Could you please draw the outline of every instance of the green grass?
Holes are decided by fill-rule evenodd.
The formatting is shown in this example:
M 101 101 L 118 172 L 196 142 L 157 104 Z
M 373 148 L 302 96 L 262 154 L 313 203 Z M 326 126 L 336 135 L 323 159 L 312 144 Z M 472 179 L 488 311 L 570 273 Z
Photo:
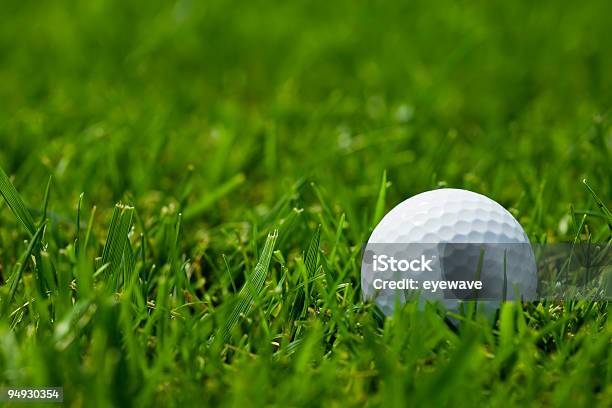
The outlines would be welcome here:
M 361 300 L 359 281 L 361 250 L 375 224 L 394 204 L 421 191 L 446 186 L 465 188 L 486 194 L 509 208 L 524 226 L 532 242 L 603 242 L 611 240 L 612 154 L 612 60 L 609 48 L 610 2 L 410 2 L 340 1 L 336 2 L 118 1 L 36 2 L 5 0 L 0 17 L 0 308 L 0 386 L 63 386 L 67 406 L 434 406 L 610 406 L 612 402 L 612 332 L 608 303 L 504 304 L 495 323 L 463 316 L 459 329 L 445 323 L 443 310 L 409 305 L 384 320 L 374 306 Z

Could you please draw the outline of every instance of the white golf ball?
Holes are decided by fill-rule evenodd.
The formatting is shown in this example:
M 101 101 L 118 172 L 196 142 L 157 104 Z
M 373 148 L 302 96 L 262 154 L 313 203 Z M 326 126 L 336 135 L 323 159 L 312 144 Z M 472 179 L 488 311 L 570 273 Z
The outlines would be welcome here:
M 537 279 L 535 258 L 527 236 L 518 221 L 498 203 L 480 194 L 460 189 L 439 189 L 419 194 L 404 201 L 391 210 L 374 229 L 366 247 L 361 277 L 362 291 L 365 299 L 373 299 L 386 315 L 392 315 L 397 300 L 401 304 L 410 299 L 414 292 L 409 290 L 381 287 L 382 283 L 409 277 L 419 282 L 418 294 L 420 301 L 442 302 L 448 310 L 456 311 L 462 299 L 473 299 L 464 295 L 473 291 L 441 290 L 423 290 L 423 281 L 459 280 L 473 282 L 478 280 L 483 283 L 477 300 L 485 304 L 485 309 L 495 310 L 502 299 L 514 299 L 516 292 L 523 300 L 530 300 L 536 297 Z M 373 255 L 382 253 L 400 259 L 417 260 L 416 269 L 400 272 L 389 269 L 382 271 L 373 266 Z M 421 263 L 426 263 L 425 268 L 417 270 Z

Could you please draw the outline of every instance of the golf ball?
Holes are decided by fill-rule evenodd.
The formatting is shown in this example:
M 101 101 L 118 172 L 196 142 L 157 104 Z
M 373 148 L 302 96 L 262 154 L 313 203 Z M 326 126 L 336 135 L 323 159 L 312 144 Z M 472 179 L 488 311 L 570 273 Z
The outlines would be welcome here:
M 413 279 L 420 303 L 427 301 L 441 302 L 447 309 L 456 311 L 463 300 L 473 300 L 474 282 L 482 282 L 475 300 L 497 308 L 501 300 L 515 299 L 517 295 L 526 301 L 536 296 L 537 282 L 535 257 L 527 236 L 518 221 L 502 206 L 489 198 L 477 193 L 460 189 L 439 189 L 422 193 L 405 200 L 394 208 L 381 220 L 372 233 L 364 252 L 361 282 L 364 299 L 373 299 L 386 315 L 391 315 L 397 302 L 402 303 L 410 300 L 415 291 L 396 283 Z M 453 287 L 453 282 L 468 282 L 468 290 Z M 441 280 L 451 287 L 434 289 Z M 388 262 L 393 258 L 396 263 Z

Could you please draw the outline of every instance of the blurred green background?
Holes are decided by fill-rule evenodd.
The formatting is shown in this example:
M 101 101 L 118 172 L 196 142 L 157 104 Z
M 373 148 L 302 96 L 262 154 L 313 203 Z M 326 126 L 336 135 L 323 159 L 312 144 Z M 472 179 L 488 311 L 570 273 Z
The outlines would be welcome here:
M 392 203 L 442 182 L 482 191 L 511 206 L 524 194 L 533 200 L 543 183 L 555 200 L 545 203 L 546 213 L 556 219 L 572 200 L 583 200 L 586 194 L 579 181 L 587 176 L 602 196 L 610 198 L 610 107 L 612 103 L 612 58 L 608 39 L 612 6 L 606 1 L 584 3 L 567 1 L 523 2 L 403 2 L 353 1 L 324 2 L 228 1 L 125 2 L 101 1 L 51 2 L 3 1 L 0 29 L 0 159 L 9 173 L 18 175 L 18 184 L 40 195 L 49 172 L 54 175 L 64 203 L 73 203 L 83 190 L 93 202 L 117 200 L 129 191 L 138 202 L 153 190 L 172 195 L 190 163 L 195 166 L 196 191 L 199 195 L 242 172 L 247 179 L 212 216 L 216 222 L 231 217 L 245 205 L 266 205 L 298 177 L 314 175 L 319 183 L 333 190 L 355 216 L 374 199 L 383 169 L 389 170 Z

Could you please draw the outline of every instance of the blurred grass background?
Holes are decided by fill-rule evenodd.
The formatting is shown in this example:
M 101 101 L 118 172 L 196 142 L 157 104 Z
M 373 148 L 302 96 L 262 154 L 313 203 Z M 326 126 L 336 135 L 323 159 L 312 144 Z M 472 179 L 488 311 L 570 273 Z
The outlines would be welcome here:
M 215 294 L 209 305 L 223 304 L 232 294 L 221 253 L 227 253 L 239 285 L 255 263 L 263 243 L 261 238 L 296 208 L 304 209 L 304 224 L 279 236 L 279 247 L 289 263 L 275 262 L 274 282 L 286 273 L 298 275 L 293 258 L 307 247 L 316 224 L 322 223 L 324 254 L 329 255 L 337 226 L 343 238 L 331 268 L 342 264 L 344 283 L 360 281 L 351 250 L 367 240 L 384 170 L 389 181 L 386 209 L 415 193 L 442 186 L 466 188 L 486 194 L 513 211 L 535 242 L 572 240 L 570 209 L 593 216 L 586 223 L 598 238 L 610 237 L 605 221 L 581 181 L 585 178 L 607 205 L 612 193 L 611 151 L 612 55 L 609 44 L 612 2 L 520 1 L 494 3 L 483 1 L 249 1 L 83 1 L 45 2 L 5 0 L 0 7 L 0 163 L 35 213 L 42 203 L 48 176 L 52 175 L 50 247 L 67 269 L 79 264 L 61 257 L 74 240 L 76 206 L 83 191 L 87 213 L 96 204 L 91 257 L 100 255 L 114 202 L 122 201 L 135 205 L 139 229 L 161 228 L 142 270 L 171 258 L 161 246 L 178 210 L 184 211 L 185 220 L 178 250 L 180 258 L 201 266 L 208 283 L 196 287 Z M 562 358 L 541 363 L 552 375 L 543 378 L 535 360 L 518 350 L 520 366 L 506 388 L 489 384 L 490 370 L 477 375 L 490 357 L 473 352 L 490 331 L 457 337 L 430 320 L 406 311 L 407 326 L 389 326 L 378 341 L 358 303 L 358 290 L 337 286 L 349 300 L 306 322 L 308 346 L 300 358 L 274 363 L 267 354 L 252 358 L 266 348 L 238 342 L 236 356 L 215 362 L 216 351 L 198 349 L 210 332 L 194 319 L 188 327 L 174 327 L 173 337 L 160 352 L 152 339 L 142 336 L 146 356 L 103 365 L 105 350 L 124 350 L 126 327 L 116 322 L 116 311 L 101 301 L 90 335 L 74 350 L 59 352 L 57 328 L 49 345 L 16 342 L 29 337 L 36 324 L 7 323 L 18 337 L 5 340 L 2 382 L 55 380 L 70 388 L 72 404 L 87 406 L 86 396 L 91 394 L 100 405 L 127 404 L 148 378 L 161 388 L 143 390 L 139 402 L 180 401 L 180 382 L 186 394 L 198 395 L 200 381 L 207 380 L 205 402 L 217 405 L 230 390 L 233 404 L 346 400 L 347 404 L 382 403 L 409 394 L 422 403 L 437 384 L 446 384 L 450 394 L 441 393 L 436 401 L 446 403 L 458 389 L 453 371 L 474 378 L 471 400 L 507 401 L 525 376 L 536 383 L 512 402 L 527 401 L 546 389 L 539 403 L 562 403 L 572 390 L 588 389 L 604 407 L 611 390 L 606 384 L 612 370 L 591 372 L 585 363 L 569 361 L 575 342 L 561 348 Z M 25 247 L 19 225 L 5 205 L 0 203 L 0 260 L 5 279 Z M 592 318 L 593 328 L 577 338 L 596 336 L 595 345 L 582 351 L 585 356 L 609 356 L 609 327 Z M 451 358 L 448 346 L 430 355 L 439 340 L 476 360 L 464 365 Z M 243 332 L 267 340 L 266 315 Z M 127 366 L 151 357 L 154 349 L 160 353 L 150 371 Z M 306 391 L 298 380 L 287 379 L 287 372 L 300 378 L 321 378 Z M 406 379 L 398 383 L 368 365 L 378 355 L 375 366 Z M 421 382 L 411 372 L 417 368 L 438 373 Z M 96 362 L 100 363 L 108 382 L 96 383 Z M 336 349 L 330 336 L 344 339 L 345 346 Z M 278 394 L 256 392 L 255 387 L 278 389 Z M 584 376 L 558 380 L 569 370 Z M 326 350 L 315 348 L 319 338 L 326 337 Z M 415 360 L 401 353 L 407 343 Z M 322 311 L 332 302 L 318 297 Z M 308 180 L 304 189 L 293 189 L 300 180 Z M 50 374 L 58 364 L 67 374 Z M 281 317 L 271 325 L 283 332 Z M 308 360 L 322 366 L 312 371 Z M 590 404 L 591 396 L 576 401 Z M 40 365 L 26 363 L 40 357 Z M 121 380 L 129 385 L 121 394 Z
M 92 200 L 116 200 L 129 191 L 138 200 L 152 190 L 172 195 L 188 164 L 194 164 L 199 193 L 243 172 L 247 181 L 232 198 L 243 197 L 252 205 L 268 202 L 297 177 L 314 175 L 358 211 L 372 199 L 384 168 L 389 172 L 393 202 L 443 181 L 486 192 L 499 200 L 512 203 L 523 193 L 534 198 L 542 182 L 558 202 L 549 203 L 552 217 L 567 209 L 553 207 L 585 195 L 578 183 L 582 177 L 591 177 L 602 195 L 610 197 L 610 123 L 612 55 L 607 44 L 611 10 L 609 2 L 515 2 L 497 5 L 486 2 L 411 2 L 343 1 L 326 4 L 318 2 L 138 2 L 80 1 L 67 4 L 6 1 L 0 29 L 0 97 L 4 102 L 0 116 L 1 160 L 10 173 L 19 175 L 19 182 L 39 192 L 48 172 L 55 176 L 66 203 L 74 202 L 77 194 L 87 189 Z M 230 213 L 239 208 L 228 202 L 225 208 Z

